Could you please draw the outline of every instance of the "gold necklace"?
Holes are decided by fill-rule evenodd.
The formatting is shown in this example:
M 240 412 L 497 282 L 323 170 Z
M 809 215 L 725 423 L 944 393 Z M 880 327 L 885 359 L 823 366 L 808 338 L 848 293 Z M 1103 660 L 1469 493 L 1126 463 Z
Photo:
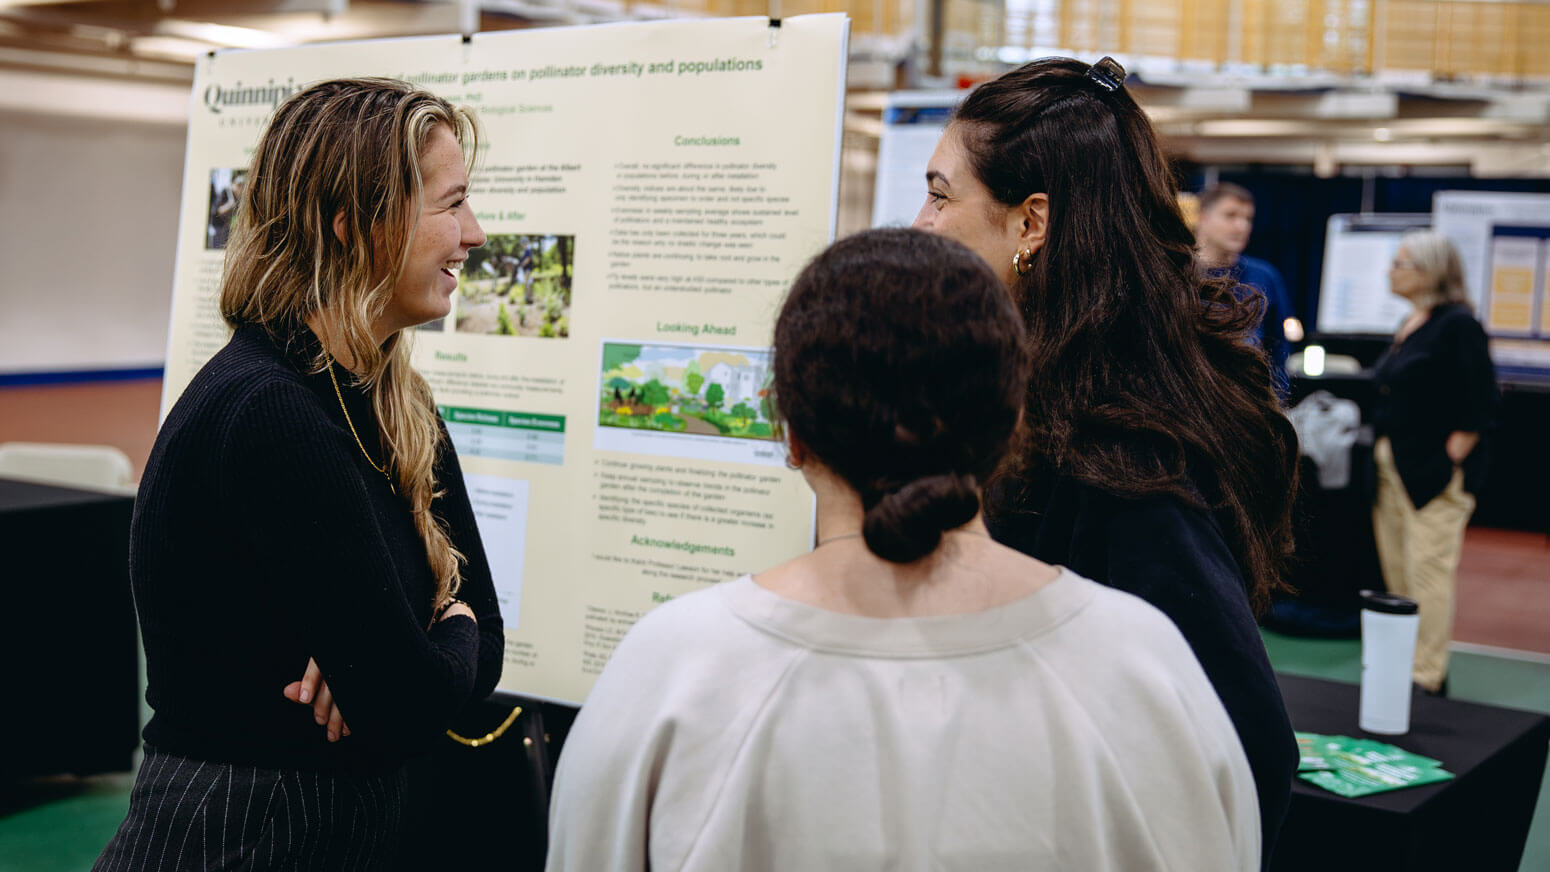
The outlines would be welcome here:
M 333 367 L 333 360 L 330 354 L 328 362 L 328 372 L 341 408 L 349 428 L 361 452 L 372 468 L 381 474 L 387 479 L 391 490 L 396 496 L 396 492 L 386 460 L 382 466 L 377 465 L 365 448 L 357 432 L 344 401 Z
M 474 738 L 465 737 L 449 729 L 445 733 L 452 739 L 460 744 L 470 747 L 479 747 L 493 742 L 502 737 L 523 711 L 522 706 L 517 706 L 512 711 L 496 729 L 480 737 Z M 533 741 L 529 738 L 524 738 L 524 744 L 530 746 Z

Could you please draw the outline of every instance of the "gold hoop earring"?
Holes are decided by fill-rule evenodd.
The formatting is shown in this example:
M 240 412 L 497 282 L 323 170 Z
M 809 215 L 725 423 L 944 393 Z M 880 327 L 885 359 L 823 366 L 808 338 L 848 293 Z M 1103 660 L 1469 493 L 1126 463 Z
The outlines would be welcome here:
M 1012 263 L 1015 271 L 1018 276 L 1024 276 L 1031 272 L 1033 252 L 1029 249 L 1024 248 L 1013 255 Z

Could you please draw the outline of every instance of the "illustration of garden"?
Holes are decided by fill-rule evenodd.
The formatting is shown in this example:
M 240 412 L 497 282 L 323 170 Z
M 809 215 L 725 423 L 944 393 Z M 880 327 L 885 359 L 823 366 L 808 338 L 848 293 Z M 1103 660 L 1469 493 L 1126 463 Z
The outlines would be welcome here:
M 770 393 L 771 377 L 768 352 L 677 346 L 636 345 L 605 343 L 603 349 L 599 415 L 600 426 L 764 440 L 775 440 Z
M 501 234 L 489 236 L 484 246 L 470 250 L 459 281 L 455 331 L 462 333 L 556 338 L 569 336 L 574 256 L 574 236 Z

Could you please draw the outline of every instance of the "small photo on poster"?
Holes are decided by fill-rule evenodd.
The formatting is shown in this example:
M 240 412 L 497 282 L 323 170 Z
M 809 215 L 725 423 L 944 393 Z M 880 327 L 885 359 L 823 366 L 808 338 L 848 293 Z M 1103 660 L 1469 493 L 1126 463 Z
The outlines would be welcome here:
M 208 216 L 205 240 L 205 249 L 210 250 L 225 249 L 233 219 L 245 187 L 247 170 L 242 168 L 216 168 L 211 170 L 209 193 Z
M 606 450 L 753 463 L 781 462 L 784 456 L 776 431 L 771 400 L 771 365 L 769 349 L 691 345 L 640 344 L 606 341 L 602 345 L 598 399 L 598 426 L 596 447 Z
M 490 234 L 484 246 L 470 251 L 459 280 L 454 330 L 459 333 L 550 338 L 569 337 L 575 252 L 574 236 L 556 235 Z

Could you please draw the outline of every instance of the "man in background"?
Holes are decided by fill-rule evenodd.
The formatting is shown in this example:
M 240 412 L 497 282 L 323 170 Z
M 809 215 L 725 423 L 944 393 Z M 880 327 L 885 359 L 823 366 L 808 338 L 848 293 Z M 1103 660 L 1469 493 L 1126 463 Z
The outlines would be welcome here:
M 1304 335 L 1303 327 L 1295 314 L 1283 278 L 1277 269 L 1266 261 L 1242 255 L 1251 234 L 1255 209 L 1253 195 L 1241 186 L 1225 182 L 1208 186 L 1198 197 L 1199 214 L 1196 235 L 1200 261 L 1214 275 L 1227 274 L 1241 285 L 1254 287 L 1267 298 L 1264 316 L 1255 337 L 1270 356 L 1273 380 L 1278 393 L 1284 397 L 1287 393 L 1288 381 L 1285 366 L 1290 350 L 1290 343 L 1300 342 Z

